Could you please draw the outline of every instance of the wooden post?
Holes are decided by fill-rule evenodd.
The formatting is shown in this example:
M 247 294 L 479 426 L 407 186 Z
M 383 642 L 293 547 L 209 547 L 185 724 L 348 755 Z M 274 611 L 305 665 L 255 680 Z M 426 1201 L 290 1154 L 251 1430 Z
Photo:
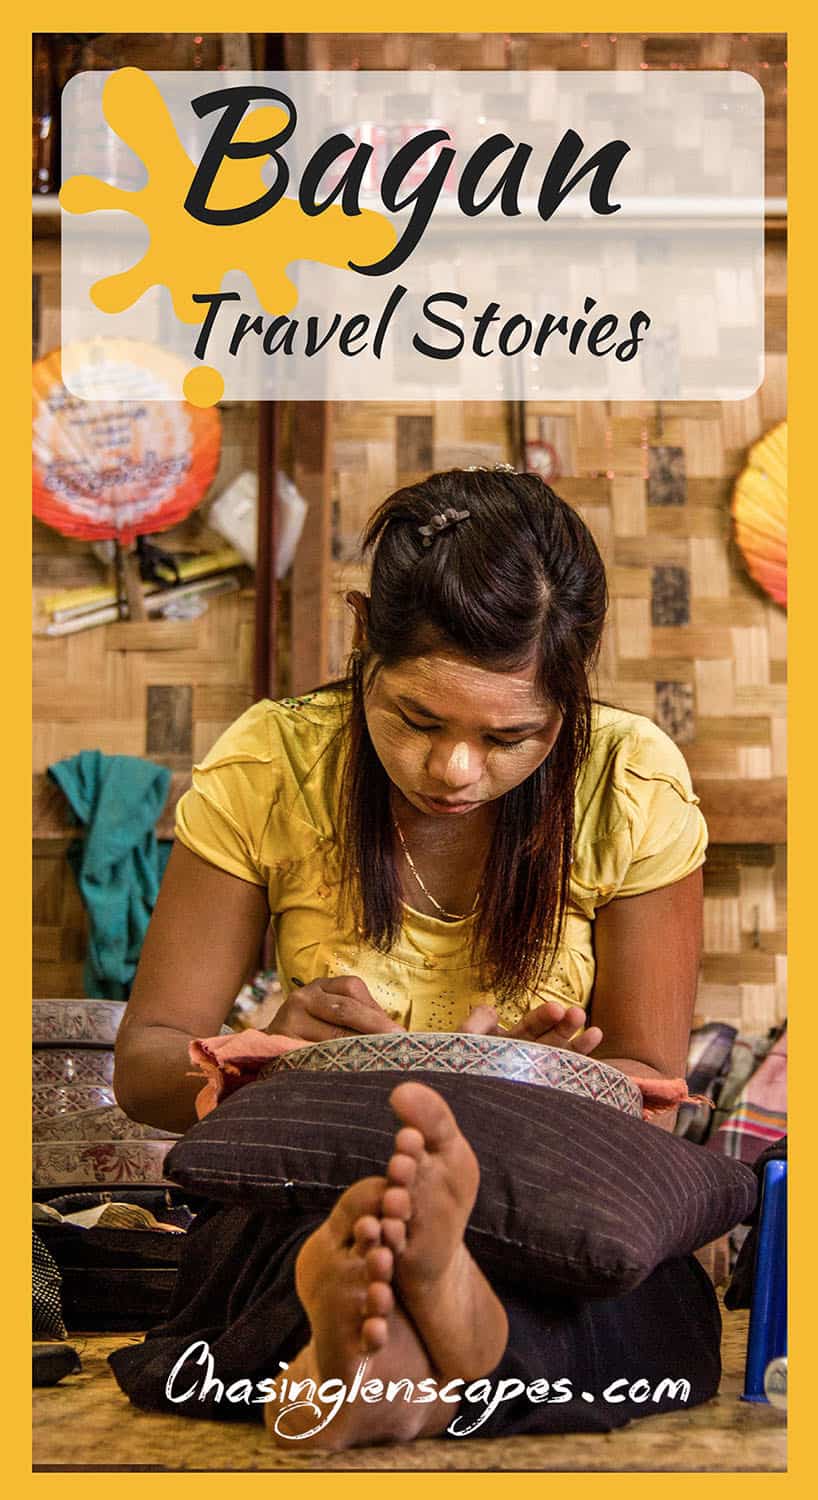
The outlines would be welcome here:
M 279 465 L 280 431 L 280 416 L 278 402 L 259 402 L 257 545 L 255 588 L 254 693 L 256 699 L 275 697 L 277 689 L 276 654 L 276 625 L 277 603 L 276 567 L 277 549 L 277 476 Z
M 280 406 L 278 402 L 259 401 L 257 543 L 255 583 L 254 658 L 254 694 L 256 699 L 275 697 L 277 692 L 277 618 L 278 596 L 276 573 L 278 525 L 278 501 L 277 478 L 280 462 Z M 283 34 L 264 33 L 248 35 L 253 66 L 261 69 L 278 70 L 286 68 Z M 226 66 L 235 66 L 226 49 L 224 58 Z
M 115 570 L 118 606 L 121 618 L 127 622 L 145 621 L 147 617 L 142 589 L 138 559 L 135 553 L 124 548 L 119 540 L 115 538 Z
M 124 582 L 128 609 L 128 618 L 130 622 L 144 622 L 147 618 L 138 555 L 132 550 L 125 554 L 123 561 Z
M 293 567 L 292 586 L 292 691 L 295 696 L 316 687 L 329 678 L 329 608 L 332 560 L 331 465 L 332 437 L 331 403 L 303 402 L 295 405 L 293 431 L 294 481 L 308 508 Z

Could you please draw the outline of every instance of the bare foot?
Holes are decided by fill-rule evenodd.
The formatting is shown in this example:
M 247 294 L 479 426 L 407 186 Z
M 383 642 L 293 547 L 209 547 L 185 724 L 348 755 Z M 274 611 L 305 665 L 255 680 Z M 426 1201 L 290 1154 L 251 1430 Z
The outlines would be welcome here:
M 388 1184 L 383 1194 L 382 1242 L 396 1252 L 394 1279 L 399 1296 L 439 1374 L 474 1379 L 491 1371 L 503 1355 L 509 1333 L 505 1309 L 464 1244 L 463 1236 L 479 1186 L 479 1165 L 446 1102 L 434 1089 L 415 1081 L 398 1084 L 389 1100 L 404 1126 L 395 1137 L 395 1151 L 387 1167 Z
M 393 1250 L 382 1242 L 381 1210 L 386 1178 L 371 1177 L 354 1184 L 342 1195 L 326 1220 L 304 1243 L 296 1262 L 296 1289 L 310 1322 L 311 1340 L 276 1383 L 279 1398 L 265 1405 L 265 1420 L 275 1441 L 282 1447 L 297 1441 L 305 1448 L 343 1449 L 358 1444 L 408 1440 L 441 1432 L 456 1414 L 456 1407 L 438 1401 L 414 1405 L 401 1398 L 339 1401 L 335 1392 L 322 1399 L 320 1389 L 327 1380 L 351 1390 L 363 1360 L 367 1365 L 357 1389 L 373 1381 L 405 1380 L 416 1383 L 436 1374 L 418 1334 L 394 1298 L 391 1284 L 394 1266 Z M 386 1225 L 393 1240 L 404 1227 L 397 1219 Z M 299 1392 L 293 1393 L 293 1381 L 311 1382 Z

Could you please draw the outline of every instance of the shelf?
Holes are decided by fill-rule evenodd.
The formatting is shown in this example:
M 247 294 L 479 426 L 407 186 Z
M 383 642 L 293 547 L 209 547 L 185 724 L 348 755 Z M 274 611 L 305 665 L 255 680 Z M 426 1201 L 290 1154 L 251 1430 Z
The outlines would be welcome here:
M 784 844 L 786 840 L 786 784 L 783 778 L 731 781 L 701 778 L 697 785 L 702 810 L 707 822 L 711 846 L 726 844 Z M 63 794 L 47 774 L 38 772 L 33 778 L 33 832 L 36 839 L 56 839 L 82 836 L 83 830 L 75 825 Z M 190 784 L 190 773 L 175 772 L 173 776 L 167 803 L 157 825 L 159 837 L 171 837 L 176 802 Z
M 35 240 L 53 239 L 59 245 L 60 235 L 60 218 L 61 214 L 59 200 L 57 194 L 35 194 L 32 198 L 32 233 Z
M 60 214 L 58 194 L 35 195 L 31 198 L 35 234 L 52 234 L 59 232 Z M 787 199 L 783 197 L 765 198 L 764 209 L 765 233 L 778 234 L 786 231 L 787 213 Z M 710 221 L 715 223 L 699 202 L 691 201 L 690 228 L 696 227 L 698 231 Z M 575 229 L 578 224 L 590 219 L 589 214 L 578 212 L 572 215 L 569 204 L 568 209 L 556 223 L 557 228 Z M 665 200 L 655 200 L 663 209 L 664 217 L 656 222 L 666 228 L 675 221 L 683 226 L 686 221 L 677 212 L 670 214 Z M 443 203 L 436 217 L 443 221 L 457 218 L 457 210 L 453 204 Z M 495 229 L 504 227 L 500 221 L 490 226 Z M 536 228 L 536 221 L 530 220 L 528 228 Z M 365 205 L 374 207 L 379 200 L 373 197 L 372 204 Z
M 32 780 L 33 821 L 33 839 L 38 840 L 60 840 L 81 838 L 85 836 L 86 829 L 74 819 L 73 813 L 61 789 L 46 773 L 35 773 Z M 176 804 L 191 784 L 191 772 L 173 772 L 166 804 L 156 824 L 155 832 L 159 838 L 173 838 L 174 820 Z M 152 757 L 157 763 L 161 763 L 161 757 Z
M 787 794 L 785 778 L 739 780 L 702 778 L 697 779 L 696 788 L 707 825 L 711 844 L 785 844 L 787 835 Z

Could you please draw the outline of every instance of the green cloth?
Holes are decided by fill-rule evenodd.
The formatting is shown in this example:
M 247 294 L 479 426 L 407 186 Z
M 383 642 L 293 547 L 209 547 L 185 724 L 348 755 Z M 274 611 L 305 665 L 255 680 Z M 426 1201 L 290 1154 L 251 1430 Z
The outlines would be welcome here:
M 105 755 L 97 750 L 87 750 L 49 767 L 49 773 L 62 790 L 78 820 L 86 825 L 86 836 L 72 845 L 67 855 L 90 920 L 89 949 L 84 970 L 84 986 L 87 997 L 127 999 L 170 850 L 171 840 L 158 840 L 154 828 L 167 799 L 172 773 L 166 768 L 135 757 Z

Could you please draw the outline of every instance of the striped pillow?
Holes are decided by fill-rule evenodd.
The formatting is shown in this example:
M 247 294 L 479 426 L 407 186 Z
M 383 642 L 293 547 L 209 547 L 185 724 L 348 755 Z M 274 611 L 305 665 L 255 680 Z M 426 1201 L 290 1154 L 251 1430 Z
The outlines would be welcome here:
M 533 1276 L 550 1291 L 605 1297 L 630 1291 L 664 1260 L 694 1251 L 747 1218 L 756 1201 L 756 1179 L 750 1169 L 602 1104 L 554 1089 L 496 1078 L 413 1072 L 412 1079 L 430 1084 L 447 1100 L 481 1164 L 481 1185 L 465 1239 L 483 1268 Z M 236 1092 L 176 1143 L 166 1161 L 166 1175 L 187 1190 L 222 1201 L 240 1201 L 280 1207 L 283 1217 L 328 1210 L 341 1191 L 359 1178 L 384 1172 L 398 1123 L 387 1101 L 391 1090 L 407 1076 L 400 1072 L 345 1073 L 284 1071 Z

